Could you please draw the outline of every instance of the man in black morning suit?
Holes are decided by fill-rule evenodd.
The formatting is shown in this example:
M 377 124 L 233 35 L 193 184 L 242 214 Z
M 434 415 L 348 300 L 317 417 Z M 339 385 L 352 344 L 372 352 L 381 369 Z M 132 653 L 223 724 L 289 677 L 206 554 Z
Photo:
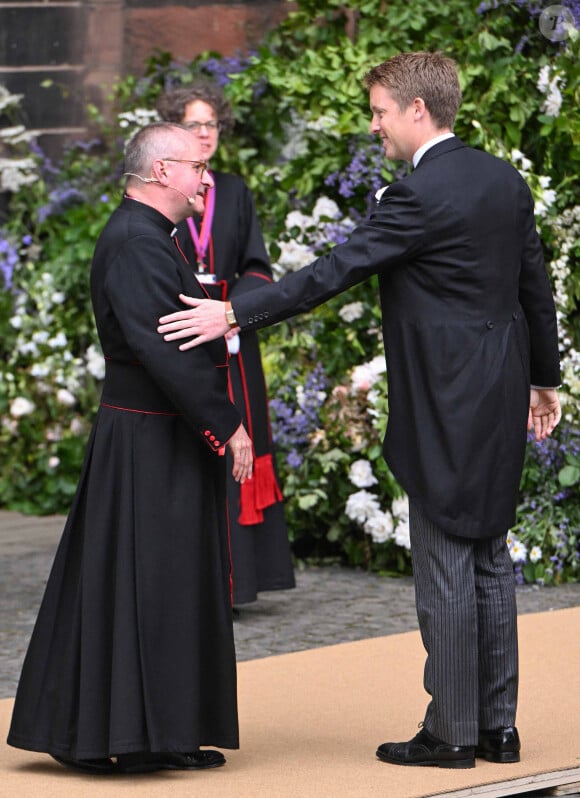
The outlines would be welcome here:
M 424 683 L 431 698 L 419 733 L 409 742 L 382 744 L 376 753 L 381 760 L 397 764 L 473 767 L 476 755 L 498 763 L 519 761 L 520 742 L 515 725 L 518 677 L 515 583 L 505 535 L 514 522 L 528 424 L 540 440 L 552 432 L 561 415 L 555 387 L 560 381 L 555 308 L 535 226 L 532 196 L 516 169 L 489 154 L 466 147 L 451 131 L 461 98 L 455 63 L 439 53 L 406 53 L 393 57 L 365 75 L 372 115 L 371 130 L 381 137 L 387 157 L 413 162 L 411 174 L 383 190 L 376 208 L 344 244 L 280 282 L 235 299 L 231 305 L 183 299 L 192 309 L 162 319 L 168 340 L 196 334 L 197 338 L 181 347 L 197 345 L 232 327 L 262 327 L 308 310 L 375 273 L 379 275 L 389 390 L 389 417 L 383 454 L 410 499 L 411 545 L 420 631 L 427 653 Z

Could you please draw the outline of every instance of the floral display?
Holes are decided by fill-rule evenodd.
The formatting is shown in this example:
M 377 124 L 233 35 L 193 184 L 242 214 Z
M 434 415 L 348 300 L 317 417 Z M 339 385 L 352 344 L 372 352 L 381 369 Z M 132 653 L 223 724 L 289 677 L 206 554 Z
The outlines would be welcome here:
M 368 99 L 360 81 L 367 68 L 403 49 L 442 49 L 457 60 L 464 98 L 455 129 L 463 140 L 510 161 L 531 187 L 558 313 L 563 421 L 552 437 L 538 444 L 529 438 L 516 521 L 507 539 L 517 581 L 547 585 L 580 578 L 580 208 L 575 181 L 580 165 L 578 101 L 580 94 L 580 5 L 574 1 L 565 3 L 575 21 L 563 41 L 551 42 L 538 27 L 543 5 L 533 0 L 487 0 L 476 5 L 450 0 L 411 5 L 405 0 L 354 2 L 298 0 L 288 17 L 255 52 L 243 57 L 206 53 L 185 64 L 162 52 L 149 61 L 145 76 L 127 78 L 117 86 L 113 124 L 94 114 L 92 140 L 71 144 L 58 165 L 48 161 L 17 117 L 19 98 L 0 87 L 0 111 L 9 124 L 0 130 L 0 196 L 4 198 L 0 229 L 0 506 L 32 513 L 66 512 L 75 487 L 104 372 L 104 362 L 91 317 L 88 282 L 93 242 L 121 195 L 124 142 L 138 129 L 156 119 L 155 102 L 160 92 L 205 74 L 223 86 L 237 116 L 234 135 L 222 142 L 216 167 L 242 174 L 254 193 L 276 277 L 297 270 L 345 239 L 373 205 L 377 191 L 405 173 L 408 166 L 386 161 L 380 143 L 368 134 Z M 390 574 L 410 573 L 409 502 L 380 455 L 388 414 L 388 388 L 375 277 L 305 315 L 261 332 L 263 358 L 269 387 L 272 429 L 294 553 L 298 559 L 341 562 Z

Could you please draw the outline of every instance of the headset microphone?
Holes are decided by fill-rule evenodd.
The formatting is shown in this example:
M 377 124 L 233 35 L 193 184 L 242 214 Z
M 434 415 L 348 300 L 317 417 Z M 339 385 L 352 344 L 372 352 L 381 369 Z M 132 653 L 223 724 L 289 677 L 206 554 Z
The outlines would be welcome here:
M 195 198 L 187 195 L 179 189 L 175 187 L 168 185 L 163 186 L 178 192 L 180 194 L 185 198 L 190 206 L 193 206 L 195 203 Z
M 158 179 L 152 178 L 146 178 L 142 176 L 135 173 L 126 172 L 122 174 L 124 175 L 122 176 L 131 176 L 136 178 L 145 183 L 159 183 Z
M 133 173 L 125 172 L 122 176 L 131 176 L 136 178 L 145 183 L 157 183 L 161 185 L 160 181 L 155 178 L 146 178 L 140 175 Z M 194 205 L 196 201 L 196 198 L 187 195 L 179 189 L 175 187 L 168 185 L 162 186 L 176 191 L 182 195 L 187 201 L 190 206 Z

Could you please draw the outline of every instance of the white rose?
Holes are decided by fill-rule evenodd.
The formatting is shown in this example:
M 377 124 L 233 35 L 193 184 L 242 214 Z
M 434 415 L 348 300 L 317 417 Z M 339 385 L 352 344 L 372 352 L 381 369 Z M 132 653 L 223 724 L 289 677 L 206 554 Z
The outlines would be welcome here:
M 352 464 L 349 471 L 349 479 L 356 487 L 363 488 L 370 487 L 378 482 L 372 471 L 372 466 L 368 460 L 359 459 Z
M 91 345 L 86 353 L 86 364 L 88 372 L 96 379 L 103 379 L 105 375 L 105 361 L 103 356 L 94 345 Z
M 48 345 L 53 349 L 58 348 L 64 348 L 67 344 L 67 340 L 66 335 L 62 332 L 60 332 L 48 341 Z
M 393 500 L 391 507 L 391 511 L 394 516 L 398 519 L 403 520 L 408 520 L 409 516 L 409 503 L 408 496 L 404 495 L 403 497 L 397 498 Z
M 362 524 L 369 518 L 375 515 L 380 509 L 377 496 L 365 490 L 361 490 L 349 496 L 345 509 L 346 515 L 352 520 Z
M 392 537 L 393 529 L 393 520 L 390 513 L 379 511 L 372 516 L 365 522 L 364 527 L 365 532 L 371 536 L 374 542 L 379 543 L 383 543 L 387 541 Z
M 559 116 L 563 98 L 560 90 L 554 81 L 550 86 L 550 92 L 543 104 L 543 109 L 548 116 L 556 117 Z
M 23 397 L 17 397 L 12 402 L 10 406 L 10 413 L 13 418 L 19 418 L 33 413 L 35 409 L 35 404 L 31 401 Z
M 337 219 L 340 215 L 340 211 L 336 203 L 329 198 L 324 196 L 318 199 L 314 207 L 312 214 L 316 222 L 319 222 L 322 217 L 325 217 L 329 219 Z
M 58 402 L 63 405 L 68 407 L 73 406 L 76 402 L 76 398 L 68 389 L 62 388 L 57 391 L 56 397 Z
M 286 215 L 285 226 L 287 230 L 297 227 L 301 229 L 308 226 L 311 222 L 310 217 L 304 215 L 298 211 L 293 211 Z
M 84 431 L 84 425 L 81 419 L 77 417 L 72 419 L 69 428 L 70 432 L 74 435 L 77 436 L 81 435 Z
M 358 301 L 344 305 L 338 312 L 340 318 L 347 323 L 350 323 L 362 317 L 364 310 L 364 306 L 362 302 Z
M 410 530 L 408 521 L 404 520 L 398 520 L 394 534 L 394 539 L 396 544 L 408 550 L 411 550 L 410 535 Z

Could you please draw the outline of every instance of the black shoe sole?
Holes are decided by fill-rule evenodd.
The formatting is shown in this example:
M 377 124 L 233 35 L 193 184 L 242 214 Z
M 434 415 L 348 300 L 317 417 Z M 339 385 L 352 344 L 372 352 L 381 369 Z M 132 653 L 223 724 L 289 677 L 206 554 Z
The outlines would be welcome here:
M 216 768 L 225 765 L 226 761 L 224 757 L 224 760 L 206 763 L 201 763 L 189 766 L 180 765 L 176 763 L 157 761 L 145 762 L 147 761 L 136 761 L 131 764 L 125 764 L 121 761 L 116 764 L 115 772 L 121 774 L 134 774 L 149 773 L 164 770 L 198 770 Z
M 215 768 L 223 766 L 226 762 L 224 761 L 207 764 L 200 764 L 188 767 L 170 764 L 163 764 L 159 765 L 157 769 L 172 770 L 198 770 Z
M 458 760 L 430 760 L 406 762 L 395 758 L 392 758 L 377 750 L 376 754 L 379 759 L 384 762 L 397 765 L 428 767 L 426 766 L 438 767 L 448 769 L 467 769 L 475 767 L 475 758 L 462 759 Z
M 114 772 L 121 775 L 126 774 L 130 775 L 135 774 L 135 775 L 155 772 L 161 769 L 161 766 L 153 763 L 139 763 L 134 765 L 124 766 L 117 764 Z
M 112 762 L 110 767 L 105 765 L 101 766 L 91 764 L 90 761 L 76 760 L 71 760 L 51 754 L 52 758 L 60 764 L 69 769 L 79 772 L 91 775 L 109 776 L 117 772 L 116 767 Z
M 476 751 L 476 757 L 481 758 L 492 763 L 516 763 L 520 761 L 520 752 L 492 752 Z

